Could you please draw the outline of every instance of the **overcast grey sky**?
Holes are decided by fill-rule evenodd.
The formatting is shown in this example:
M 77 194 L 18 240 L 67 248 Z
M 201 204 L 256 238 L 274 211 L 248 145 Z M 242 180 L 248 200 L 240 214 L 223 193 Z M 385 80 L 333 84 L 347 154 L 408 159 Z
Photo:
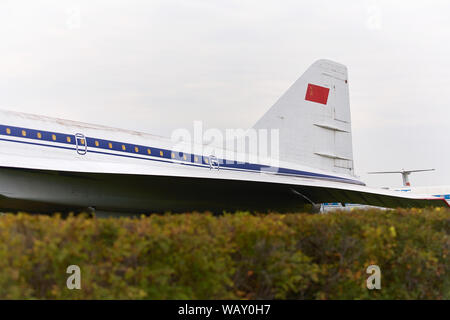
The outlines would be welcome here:
M 435 167 L 437 172 L 415 174 L 410 178 L 415 185 L 450 184 L 450 94 L 450 1 L 302 1 L 190 0 L 132 1 L 90 0 L 84 1 L 46 0 L 40 1 L 0 0 L 0 108 L 107 125 L 168 136 L 176 127 L 192 128 L 193 120 L 203 120 L 206 127 L 227 128 L 246 128 L 251 126 L 316 59 L 326 58 L 345 64 L 349 70 L 350 97 L 353 133 L 353 145 L 356 173 L 370 185 L 401 185 L 401 176 L 367 176 L 366 171 Z

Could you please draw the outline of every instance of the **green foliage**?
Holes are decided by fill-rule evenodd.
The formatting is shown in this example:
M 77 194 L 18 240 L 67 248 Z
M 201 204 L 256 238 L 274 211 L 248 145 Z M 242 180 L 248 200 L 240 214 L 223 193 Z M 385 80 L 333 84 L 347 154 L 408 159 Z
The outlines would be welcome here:
M 450 212 L 446 210 L 399 209 L 388 211 L 377 210 L 342 212 L 316 215 L 304 214 L 285 214 L 252 215 L 248 213 L 227 214 L 217 217 L 207 214 L 193 213 L 181 215 L 154 215 L 137 219 L 97 219 L 84 216 L 70 216 L 64 219 L 59 216 L 35 216 L 24 214 L 8 214 L 0 217 L 0 299 L 450 299 Z M 366 268 L 373 264 L 381 266 L 381 290 L 367 290 L 366 285 Z M 66 267 L 77 264 L 81 269 L 81 290 L 68 290 Z

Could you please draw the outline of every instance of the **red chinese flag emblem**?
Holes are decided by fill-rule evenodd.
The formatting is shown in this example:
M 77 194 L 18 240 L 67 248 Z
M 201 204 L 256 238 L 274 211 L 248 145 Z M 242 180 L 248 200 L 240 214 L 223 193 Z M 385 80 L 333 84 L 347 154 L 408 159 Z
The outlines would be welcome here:
M 329 92 L 329 88 L 318 86 L 319 85 L 308 84 L 305 99 L 306 100 L 326 105 L 327 103 Z

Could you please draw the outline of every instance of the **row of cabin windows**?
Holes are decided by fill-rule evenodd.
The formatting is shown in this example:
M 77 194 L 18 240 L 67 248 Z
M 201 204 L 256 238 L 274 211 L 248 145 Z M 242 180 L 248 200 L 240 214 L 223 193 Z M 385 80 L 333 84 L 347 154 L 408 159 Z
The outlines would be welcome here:
M 199 160 L 198 156 L 194 156 L 194 162 L 199 162 Z M 183 156 L 183 160 L 185 160 L 186 162 L 187 158 L 187 157 L 184 153 Z M 175 154 L 173 151 L 171 154 L 172 159 L 173 158 L 175 158 Z M 208 164 L 208 158 L 203 159 L 206 161 L 204 162 Z
M 96 147 L 99 147 L 100 145 L 99 141 L 95 140 L 94 143 Z M 108 142 L 108 146 L 111 150 L 113 148 L 113 144 L 110 142 Z M 121 149 L 124 151 L 126 151 L 126 146 L 123 144 L 122 143 Z M 139 149 L 136 145 L 133 150 L 137 153 L 139 152 Z M 147 152 L 150 156 L 152 153 L 150 148 L 147 148 Z M 161 151 L 159 152 L 160 156 L 162 156 L 164 155 L 163 151 Z M 84 139 L 82 139 L 81 142 L 82 145 L 84 145 Z
M 22 135 L 22 136 L 26 137 L 27 135 L 26 129 L 21 131 Z M 72 141 L 70 136 L 66 136 L 66 140 L 69 144 Z M 37 138 L 41 139 L 43 135 L 39 132 L 36 133 Z M 96 139 L 94 143 L 96 147 L 99 147 L 100 143 Z M 11 130 L 10 128 L 6 128 L 6 132 L 7 134 L 11 134 Z M 86 144 L 84 139 L 80 139 L 80 144 L 82 145 Z M 56 141 L 56 136 L 57 135 L 53 134 L 51 136 L 53 141 Z M 137 153 L 139 152 L 139 149 L 136 145 L 133 150 Z M 123 143 L 121 147 L 123 151 L 126 151 L 126 147 Z M 147 147 L 147 152 L 150 156 L 151 154 L 151 149 Z M 110 143 L 109 141 L 108 146 L 112 150 L 113 146 L 111 142 Z M 194 162 L 198 162 L 198 158 L 196 155 L 194 158 Z M 163 151 L 159 151 L 160 156 L 164 156 Z M 176 153 L 172 152 L 172 158 L 175 158 L 175 154 Z M 186 154 L 185 156 L 184 154 L 182 159 L 187 160 Z M 208 163 L 208 159 L 206 157 L 204 162 Z
M 26 137 L 27 135 L 26 129 L 21 131 L 22 136 Z M 36 133 L 37 138 L 41 139 L 42 138 L 42 134 L 39 132 Z M 6 128 L 6 132 L 7 134 L 11 134 L 11 130 L 10 128 Z M 66 139 L 69 144 L 71 141 L 71 137 L 69 136 L 67 136 Z M 51 135 L 53 141 L 56 141 L 56 135 L 54 134 Z
M 22 136 L 26 137 L 28 135 L 27 134 L 26 130 L 21 130 Z M 36 133 L 37 138 L 41 139 L 43 135 L 39 132 Z M 71 138 L 70 136 L 66 136 L 66 141 L 71 144 Z M 101 144 L 96 139 L 94 143 L 97 148 Z M 108 146 L 111 150 L 113 148 L 113 144 L 109 141 Z M 6 132 L 7 134 L 11 134 L 11 130 L 10 128 L 6 128 Z M 80 139 L 80 144 L 82 145 L 86 144 L 84 139 Z M 53 141 L 56 141 L 56 136 L 57 135 L 53 134 L 51 136 Z M 137 153 L 139 152 L 139 149 L 136 145 L 133 150 Z M 121 147 L 123 151 L 126 151 L 126 147 L 123 143 Z M 150 156 L 151 154 L 151 149 L 147 147 L 147 152 Z M 194 161 L 198 163 L 198 157 L 194 155 Z M 183 154 L 183 160 L 187 161 L 187 156 Z M 173 151 L 171 154 L 172 158 L 175 158 L 175 154 Z M 163 151 L 158 152 L 162 158 L 163 155 Z M 208 160 L 209 159 L 205 158 L 205 161 L 208 165 Z
M 100 145 L 99 141 L 95 140 L 94 143 L 96 147 L 99 147 Z M 112 149 L 113 148 L 113 144 L 110 142 L 108 142 L 108 148 Z M 124 151 L 126 151 L 126 146 L 123 144 L 122 143 L 121 149 Z M 133 150 L 137 153 L 139 152 L 139 149 L 136 145 Z M 147 154 L 150 155 L 152 154 L 150 148 L 147 148 Z M 162 157 L 164 155 L 163 151 L 160 151 L 159 154 Z M 81 144 L 84 145 L 84 139 L 81 139 Z
M 21 131 L 22 135 L 22 136 L 26 137 L 27 135 L 26 129 Z M 41 139 L 43 135 L 39 132 L 36 133 L 37 138 Z M 66 136 L 66 141 L 71 144 L 71 138 L 70 136 Z M 99 147 L 100 143 L 96 139 L 94 143 L 96 147 Z M 11 134 L 11 130 L 10 128 L 6 128 L 6 132 L 7 134 Z M 80 144 L 82 145 L 86 144 L 84 139 L 80 139 Z M 56 136 L 57 135 L 53 134 L 51 136 L 53 141 L 56 141 Z M 137 153 L 139 152 L 139 149 L 136 145 L 133 150 Z M 126 147 L 123 143 L 121 147 L 123 151 L 126 151 Z M 151 154 L 151 149 L 147 147 L 147 152 L 150 156 Z M 110 143 L 109 141 L 108 146 L 112 150 L 113 146 L 111 142 Z M 198 163 L 198 157 L 194 155 L 194 161 Z M 187 161 L 187 156 L 183 154 L 183 160 Z M 174 157 L 175 159 L 175 154 L 173 151 L 171 155 L 173 159 Z M 163 156 L 163 151 L 159 151 L 160 156 Z M 208 159 L 206 157 L 204 162 L 208 163 Z

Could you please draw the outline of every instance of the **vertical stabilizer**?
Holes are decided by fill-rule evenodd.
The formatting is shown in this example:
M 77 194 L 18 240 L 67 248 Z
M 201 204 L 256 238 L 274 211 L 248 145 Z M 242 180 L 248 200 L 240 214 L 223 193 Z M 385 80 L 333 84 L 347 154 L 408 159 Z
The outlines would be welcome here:
M 255 125 L 253 129 L 279 129 L 279 150 L 280 160 L 304 165 L 338 173 L 353 174 L 353 163 L 348 81 L 347 69 L 344 65 L 328 60 L 318 60 L 312 65 L 308 69 L 266 113 Z

